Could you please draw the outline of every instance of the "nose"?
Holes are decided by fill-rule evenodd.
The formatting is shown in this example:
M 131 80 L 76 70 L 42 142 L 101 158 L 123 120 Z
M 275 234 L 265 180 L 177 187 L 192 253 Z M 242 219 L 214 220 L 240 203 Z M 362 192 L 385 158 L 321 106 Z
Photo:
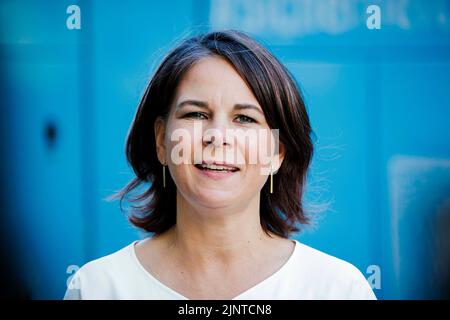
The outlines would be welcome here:
M 227 130 L 229 130 L 229 125 L 226 119 L 216 118 L 205 126 L 202 139 L 204 147 L 212 144 L 216 147 L 227 146 L 231 145 L 231 141 L 228 141 L 227 134 Z

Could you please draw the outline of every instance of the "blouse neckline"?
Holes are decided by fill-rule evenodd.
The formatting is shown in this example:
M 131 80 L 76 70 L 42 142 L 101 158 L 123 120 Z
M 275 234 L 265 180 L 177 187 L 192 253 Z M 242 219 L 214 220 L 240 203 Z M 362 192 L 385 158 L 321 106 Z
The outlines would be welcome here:
M 247 289 L 231 299 L 232 300 L 239 299 L 239 298 L 260 287 L 271 281 L 275 278 L 280 276 L 293 262 L 295 256 L 296 256 L 300 246 L 298 241 L 294 239 L 289 239 L 294 242 L 294 249 L 288 259 L 280 268 L 270 275 L 258 283 Z M 150 273 L 141 263 L 136 255 L 135 246 L 140 240 L 134 240 L 130 245 L 130 250 L 133 261 L 138 267 L 145 276 L 154 282 L 163 289 L 168 292 L 182 300 L 191 300 L 173 289 L 169 287 L 163 283 Z

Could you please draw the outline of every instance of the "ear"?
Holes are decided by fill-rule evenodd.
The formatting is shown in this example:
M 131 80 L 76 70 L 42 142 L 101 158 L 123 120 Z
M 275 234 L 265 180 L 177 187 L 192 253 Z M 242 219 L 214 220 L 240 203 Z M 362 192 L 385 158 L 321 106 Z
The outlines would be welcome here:
M 166 122 L 162 117 L 158 117 L 155 122 L 154 125 L 155 140 L 157 156 L 161 164 L 166 164 L 166 149 L 165 140 Z

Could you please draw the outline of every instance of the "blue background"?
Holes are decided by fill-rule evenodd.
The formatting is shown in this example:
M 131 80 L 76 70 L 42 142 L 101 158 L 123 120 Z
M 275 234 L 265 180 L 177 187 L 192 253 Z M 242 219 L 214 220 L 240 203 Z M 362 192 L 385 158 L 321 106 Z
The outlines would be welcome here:
M 316 136 L 316 152 L 311 168 L 305 200 L 317 223 L 294 237 L 316 248 L 353 263 L 369 278 L 373 267 L 381 272 L 381 286 L 373 290 L 380 299 L 430 298 L 449 297 L 450 268 L 450 1 L 276 0 L 104 1 L 7 1 L 0 2 L 1 88 L 2 207 L 3 261 L 13 266 L 13 272 L 31 298 L 61 299 L 64 294 L 68 277 L 74 273 L 71 267 L 116 251 L 141 235 L 128 224 L 117 203 L 103 200 L 133 177 L 124 155 L 125 139 L 139 100 L 152 73 L 166 52 L 185 36 L 220 28 L 233 28 L 245 31 L 262 42 L 289 68 L 303 90 Z M 66 27 L 67 7 L 75 3 L 81 8 L 81 30 L 70 30 Z M 381 29 L 368 30 L 366 8 L 371 4 L 379 5 L 381 12 Z

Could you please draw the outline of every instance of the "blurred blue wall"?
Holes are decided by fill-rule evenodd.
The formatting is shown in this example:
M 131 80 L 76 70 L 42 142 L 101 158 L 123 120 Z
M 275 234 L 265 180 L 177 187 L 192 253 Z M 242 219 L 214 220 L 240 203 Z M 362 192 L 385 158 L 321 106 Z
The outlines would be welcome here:
M 75 271 L 72 267 L 117 250 L 140 236 L 127 222 L 116 203 L 102 200 L 124 185 L 133 176 L 125 161 L 124 143 L 134 112 L 152 72 L 167 51 L 183 36 L 218 28 L 233 28 L 245 31 L 264 43 L 290 70 L 302 87 L 316 136 L 316 152 L 310 173 L 306 199 L 311 212 L 324 207 L 327 211 L 315 214 L 317 223 L 296 237 L 303 242 L 355 264 L 376 286 L 374 290 L 378 297 L 386 299 L 449 297 L 450 270 L 450 1 L 279 0 L 100 1 L 5 1 L 0 4 L 2 118 L 1 122 L 3 195 L 2 221 L 5 237 L 2 259 L 15 259 L 14 271 L 20 274 L 25 287 L 33 298 L 62 298 L 68 277 Z M 74 3 L 81 9 L 81 29 L 68 30 L 66 9 Z M 368 29 L 366 8 L 373 3 L 381 8 L 381 29 Z M 380 276 L 380 287 L 373 281 L 373 275 Z

